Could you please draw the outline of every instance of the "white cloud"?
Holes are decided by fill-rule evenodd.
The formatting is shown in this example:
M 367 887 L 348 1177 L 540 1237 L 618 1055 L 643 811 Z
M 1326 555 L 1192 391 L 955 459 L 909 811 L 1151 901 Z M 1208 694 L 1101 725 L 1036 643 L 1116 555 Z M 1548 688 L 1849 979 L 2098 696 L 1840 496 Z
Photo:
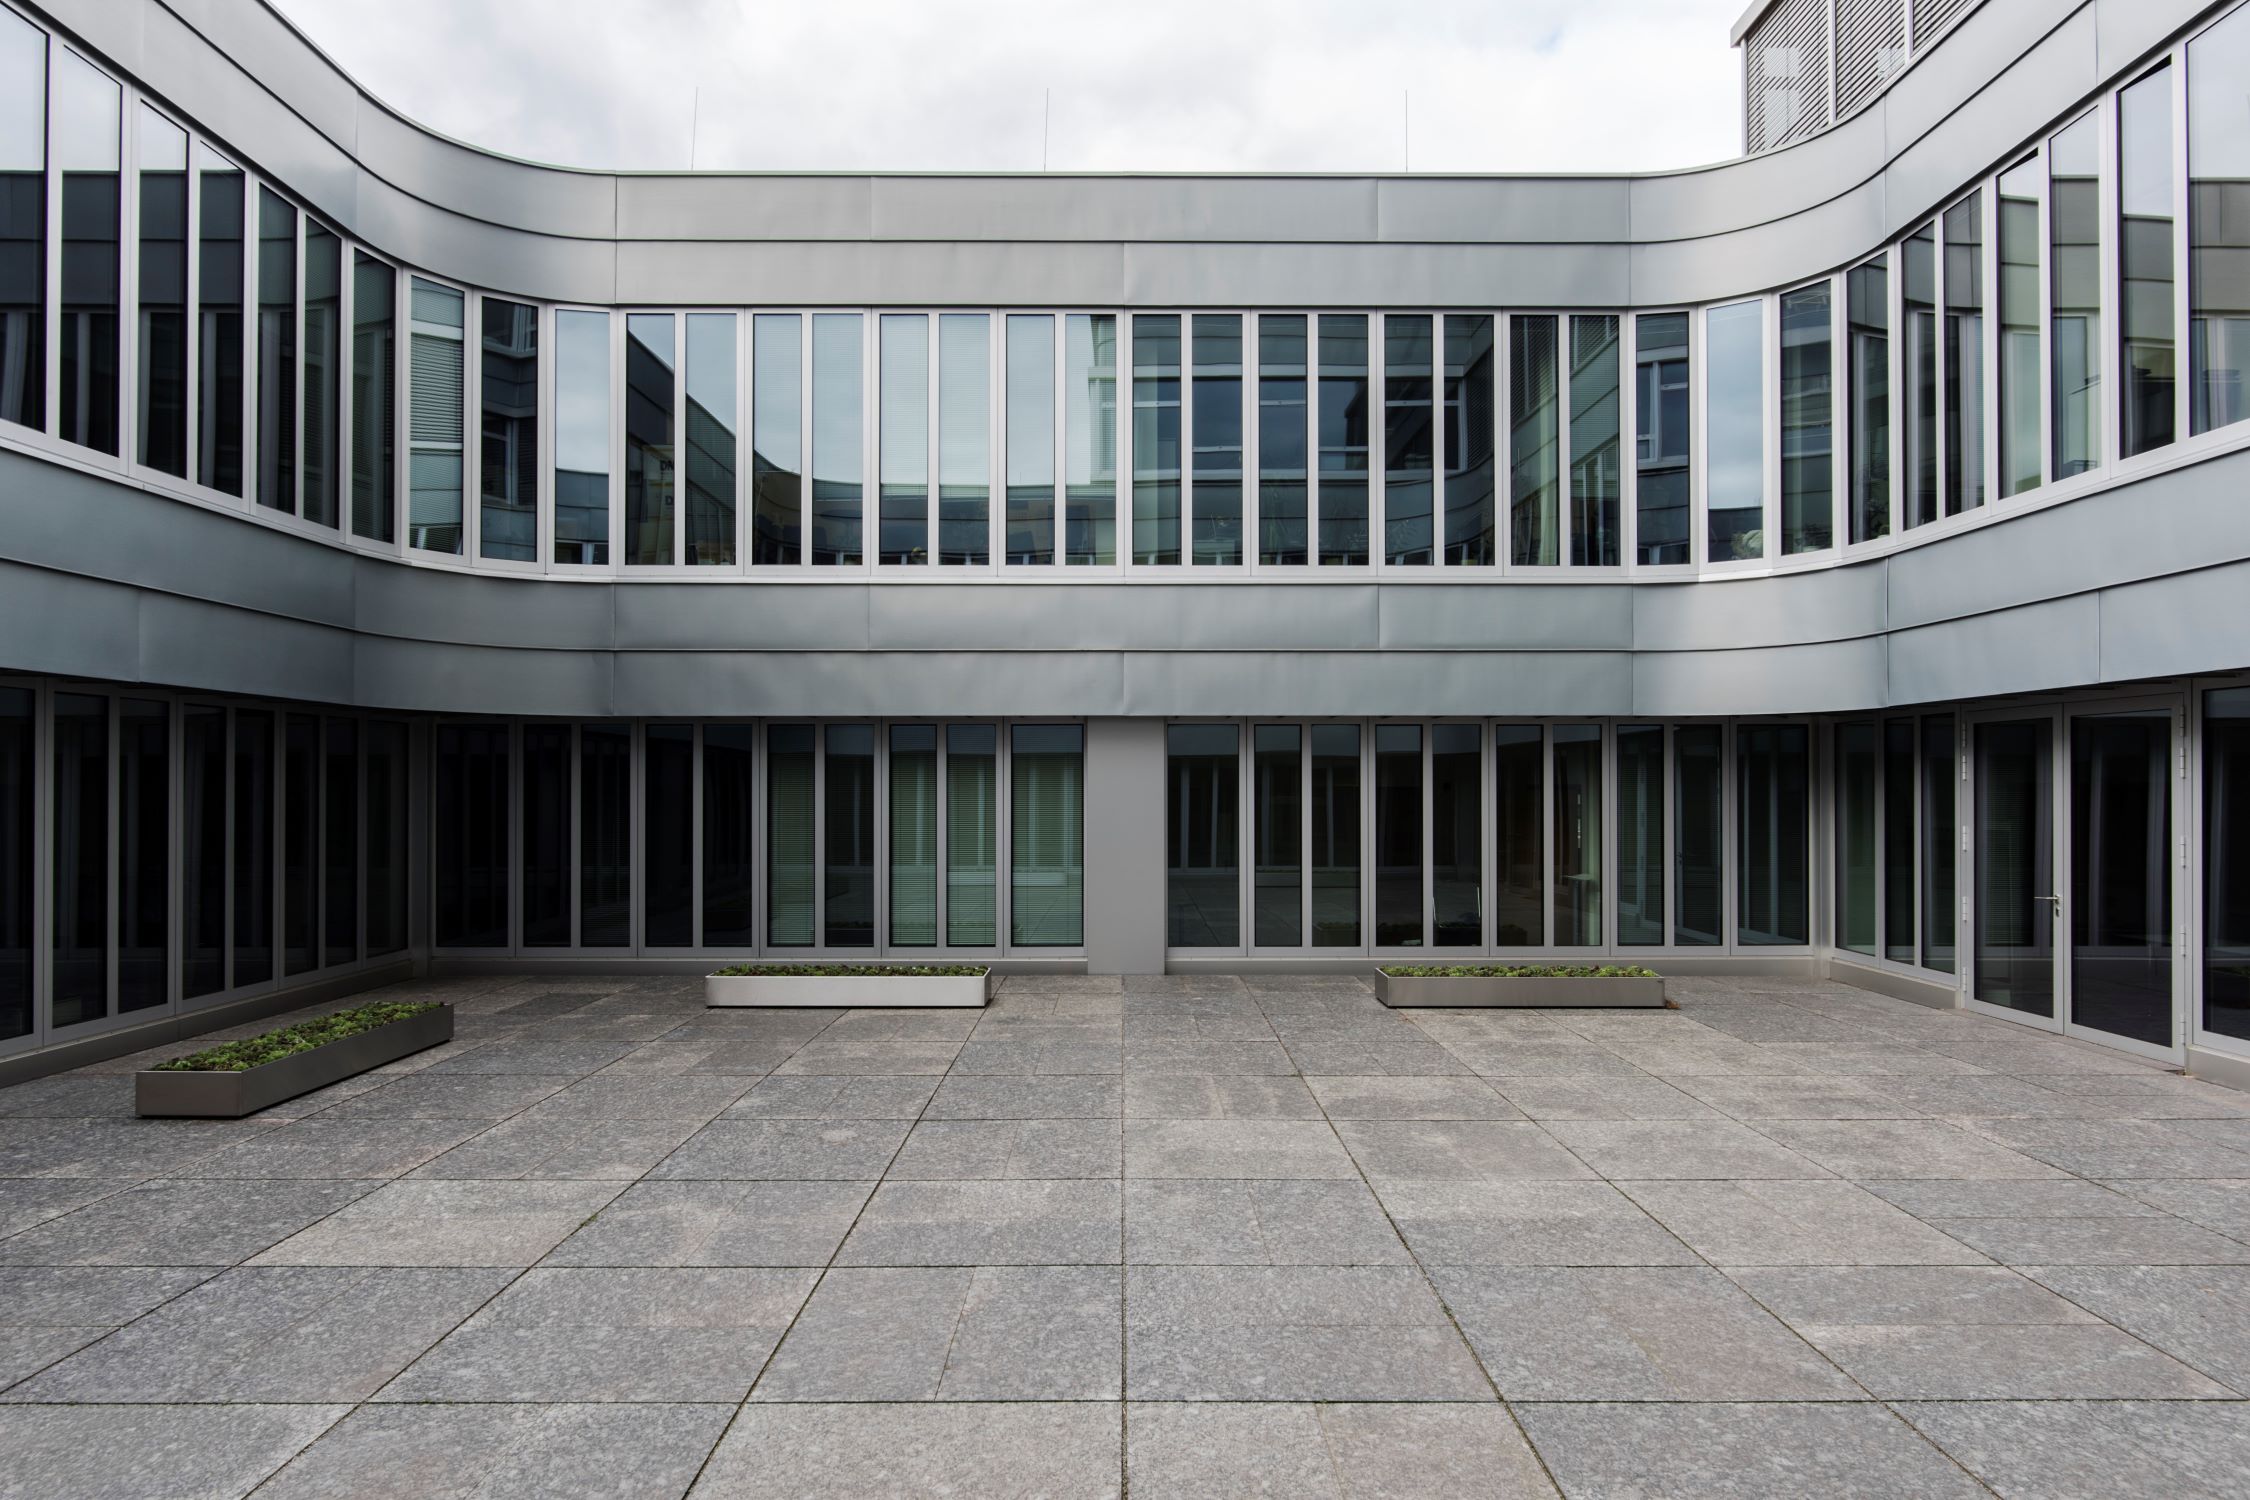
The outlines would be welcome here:
M 1739 147 L 1738 63 L 1725 35 L 1741 0 L 1133 0 L 604 0 L 545 0 L 538 6 L 452 0 L 278 0 L 284 14 L 382 100 L 430 127 L 490 149 L 540 160 L 595 167 L 683 168 L 695 119 L 697 166 L 781 170 L 1038 170 L 1045 111 L 1047 164 L 1054 170 L 1369 171 L 1401 166 L 1411 97 L 1411 167 L 1417 171 L 1513 172 L 1654 170 L 1731 157 Z

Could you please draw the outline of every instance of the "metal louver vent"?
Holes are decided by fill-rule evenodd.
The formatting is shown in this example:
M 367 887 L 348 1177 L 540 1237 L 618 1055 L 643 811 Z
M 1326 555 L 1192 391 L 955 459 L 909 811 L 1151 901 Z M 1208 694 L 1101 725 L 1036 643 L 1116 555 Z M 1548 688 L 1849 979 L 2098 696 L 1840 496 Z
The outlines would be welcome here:
M 411 438 L 414 443 L 446 443 L 458 446 L 463 440 L 463 345 L 458 341 L 417 332 L 412 336 L 410 402 Z
M 1836 11 L 1836 109 L 1839 120 L 1869 102 L 1889 78 L 1902 69 L 1906 60 L 1904 0 L 1838 0 Z
M 1917 56 L 1947 29 L 1976 6 L 1980 0 L 1915 0 L 1912 10 L 1912 46 Z
M 1809 135 L 1829 123 L 1827 0 L 1782 0 L 1744 40 L 1747 148 L 1752 152 L 1763 151 Z

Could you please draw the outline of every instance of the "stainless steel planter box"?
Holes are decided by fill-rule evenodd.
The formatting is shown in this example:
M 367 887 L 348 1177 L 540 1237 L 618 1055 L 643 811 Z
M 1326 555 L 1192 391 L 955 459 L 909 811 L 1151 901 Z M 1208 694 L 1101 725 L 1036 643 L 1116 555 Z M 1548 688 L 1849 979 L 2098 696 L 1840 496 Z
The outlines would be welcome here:
M 136 1075 L 136 1110 L 140 1116 L 238 1118 L 450 1040 L 454 1033 L 454 1007 L 441 1003 L 436 1009 L 246 1070 L 223 1072 L 141 1070 Z
M 1377 971 L 1376 992 L 1382 1003 L 1395 1008 L 1663 1008 L 1666 1004 L 1663 977 L 1418 977 L 1394 976 Z
M 809 1008 L 983 1007 L 999 981 L 989 968 L 980 974 L 928 976 L 898 975 L 870 976 L 788 975 L 707 976 L 706 1002 L 709 1007 Z

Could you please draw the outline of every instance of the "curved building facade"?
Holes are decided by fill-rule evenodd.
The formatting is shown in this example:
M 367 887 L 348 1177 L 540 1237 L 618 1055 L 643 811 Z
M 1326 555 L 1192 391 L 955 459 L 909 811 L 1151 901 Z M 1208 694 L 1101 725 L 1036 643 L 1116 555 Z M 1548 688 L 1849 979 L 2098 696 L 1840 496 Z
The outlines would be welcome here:
M 1836 976 L 2225 1073 L 2250 1055 L 2250 7 L 2181 0 L 1990 0 L 1967 4 L 1753 6 L 1741 24 L 1746 157 L 1690 172 L 1546 177 L 612 173 L 544 168 L 448 141 L 385 109 L 257 0 L 0 0 L 0 1069 L 48 1066 L 435 966 L 701 966 L 748 955 L 944 960 L 1107 972 L 1528 956 Z

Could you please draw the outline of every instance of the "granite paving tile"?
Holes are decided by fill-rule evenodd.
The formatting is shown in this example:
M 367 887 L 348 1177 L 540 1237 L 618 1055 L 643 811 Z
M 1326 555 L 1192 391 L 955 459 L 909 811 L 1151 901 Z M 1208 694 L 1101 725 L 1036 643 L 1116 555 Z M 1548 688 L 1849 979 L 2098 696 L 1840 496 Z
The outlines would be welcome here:
M 732 1424 L 691 1492 L 692 1500 L 916 1500 L 937 1495 L 1013 1500 L 1068 1497 L 1072 1500 L 1109 1500 L 1121 1493 L 1121 1423 L 1114 1403 L 981 1403 L 809 1404 L 752 1402 Z
M 1307 1076 L 1305 1082 L 1331 1120 L 1519 1120 L 1525 1117 L 1489 1083 L 1471 1076 Z
M 879 1187 L 845 1240 L 836 1261 L 842 1266 L 1115 1265 L 1120 1260 L 1121 1220 L 1119 1184 L 1112 1180 L 970 1180 L 921 1182 L 891 1181 Z
M 906 1138 L 910 1123 L 902 1120 L 814 1121 L 729 1118 L 709 1122 L 648 1172 L 652 1179 L 865 1181 L 881 1177 Z
M 1895 1416 L 1873 1403 L 1520 1403 L 1515 1409 L 1537 1451 L 1568 1497 L 1694 1497 L 1698 1500 L 1945 1500 L 1988 1495 L 1984 1487 Z
M 2014 1179 L 2055 1177 L 2056 1169 L 2020 1152 L 2010 1150 L 1961 1125 L 1943 1120 L 1851 1119 L 1780 1119 L 1759 1121 L 1760 1131 L 1843 1177 L 1855 1180 L 1898 1179 Z
M 1726 1266 L 1787 1265 L 1937 1265 L 1985 1263 L 1985 1255 L 1886 1202 L 1858 1184 L 1834 1180 L 1658 1181 L 1628 1181 L 1617 1185 L 1669 1231 L 1711 1262 Z
M 1825 1178 L 1832 1174 L 1819 1163 L 1736 1121 L 1715 1119 L 1671 1121 L 1627 1120 L 1554 1120 L 1545 1126 L 1558 1141 L 1603 1176 L 1613 1179 L 1708 1179 Z
M 1644 1074 L 1598 1074 L 1497 1077 L 1492 1086 L 1515 1108 L 1534 1120 L 1588 1119 L 1593 1120 L 1673 1120 L 1717 1117 L 1719 1111 L 1665 1080 Z
M 545 1256 L 544 1264 L 575 1266 L 821 1266 L 831 1260 L 875 1186 L 870 1182 L 781 1182 L 645 1181 L 630 1185 Z
M 1593 1171 L 1537 1123 L 1496 1120 L 1339 1120 L 1335 1131 L 1369 1180 L 1557 1180 L 1593 1177 Z
M 381 1186 L 373 1181 L 203 1181 L 168 1179 L 141 1184 L 1 1240 L 0 1265 L 230 1266 L 286 1240 Z
M 1128 1178 L 1259 1178 L 1340 1179 L 1357 1177 L 1357 1171 L 1333 1129 L 1324 1121 L 1235 1119 L 1213 1120 L 1134 1120 L 1124 1123 L 1124 1171 Z
M 2023 1273 L 2087 1310 L 2228 1386 L 2236 1394 L 2250 1395 L 2250 1265 L 2162 1266 L 2028 1266 Z M 2034 1390 L 2008 1391 L 2033 1396 Z
M 2161 1402 L 2025 1402 L 1901 1403 L 1897 1408 L 1904 1418 L 2003 1496 L 2037 1500 L 2112 1500 L 2125 1496 L 2161 1497 L 2165 1500 L 2232 1500 L 2242 1494 L 2243 1475 L 2250 1470 L 2250 1407 L 2243 1403 Z
M 524 1267 L 533 1264 L 620 1192 L 621 1185 L 607 1182 L 418 1180 L 386 1183 L 264 1251 L 256 1260 L 260 1265 Z
M 1116 1076 L 972 1076 L 957 1073 L 947 1076 L 929 1101 L 925 1119 L 1019 1120 L 1120 1117 L 1122 1105 L 1122 1083 Z
M 921 1181 L 976 1179 L 1112 1178 L 1119 1176 L 1120 1126 L 1116 1119 L 1008 1120 L 923 1120 L 914 1126 L 887 1173 L 892 1180 Z
M 1157 1180 L 1129 1181 L 1124 1197 L 1125 1257 L 1132 1264 L 1359 1265 L 1407 1263 L 1409 1256 L 1377 1197 L 1360 1181 Z
M 231 1500 L 246 1493 L 351 1410 L 345 1405 L 236 1405 L 148 1406 L 0 1406 L 0 1500 Z
M 1322 1109 L 1303 1078 L 1293 1075 L 1217 1074 L 1156 1074 L 1128 1073 L 1123 1080 L 1123 1114 L 1129 1119 L 1321 1119 Z
M 1697 1263 L 1697 1255 L 1611 1183 L 1586 1181 L 1441 1182 L 1397 1181 L 1378 1184 L 1378 1194 L 1413 1254 L 1425 1266 L 1448 1264 L 1533 1266 L 1672 1265 Z

